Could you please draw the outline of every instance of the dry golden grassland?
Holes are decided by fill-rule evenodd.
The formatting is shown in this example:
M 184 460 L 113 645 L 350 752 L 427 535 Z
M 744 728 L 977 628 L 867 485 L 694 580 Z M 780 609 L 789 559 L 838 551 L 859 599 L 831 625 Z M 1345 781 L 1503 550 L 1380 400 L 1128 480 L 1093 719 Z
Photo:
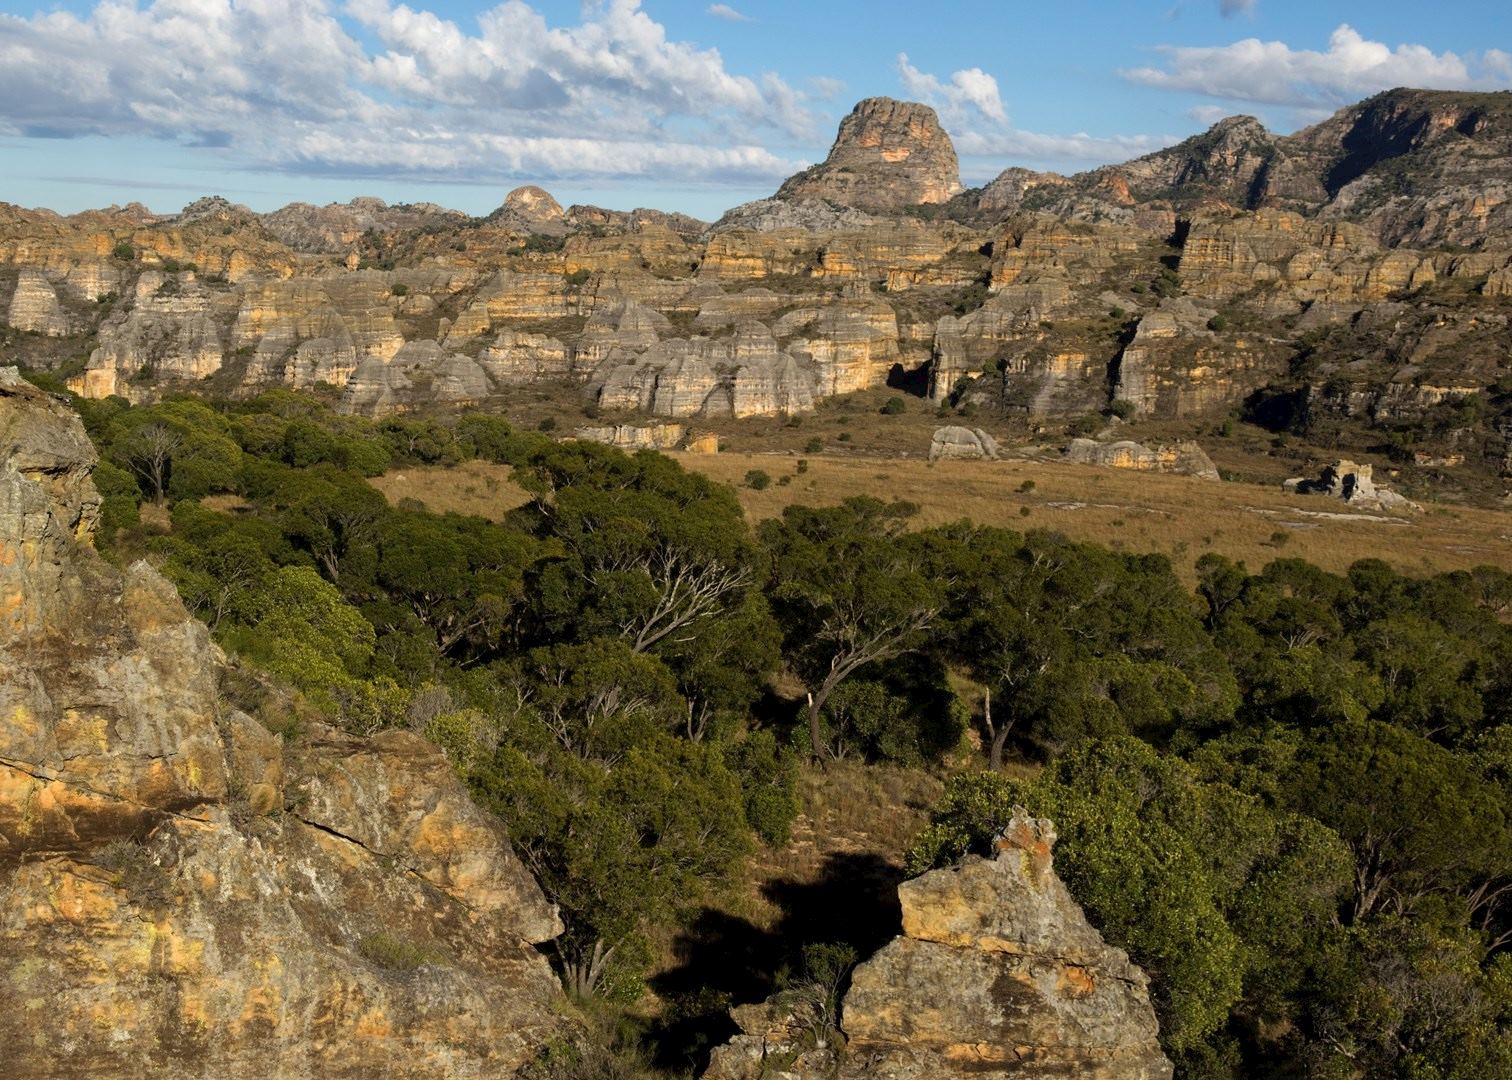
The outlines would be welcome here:
M 787 504 L 828 505 L 857 494 L 918 503 L 920 525 L 932 525 L 962 519 L 1020 530 L 1047 528 L 1122 551 L 1166 553 L 1190 581 L 1194 560 L 1210 550 L 1244 562 L 1254 571 L 1278 557 L 1299 557 L 1336 572 L 1363 558 L 1381 558 L 1405 572 L 1428 574 L 1485 564 L 1512 566 L 1512 513 L 1428 503 L 1424 514 L 1398 515 L 1357 512 L 1325 497 L 1288 495 L 1277 487 L 1032 460 L 930 462 L 917 458 L 898 459 L 822 454 L 806 457 L 807 472 L 798 473 L 799 456 L 723 452 L 717 455 L 673 454 L 687 468 L 735 485 L 749 520 L 778 516 Z M 750 470 L 766 471 L 774 482 L 764 490 L 754 490 L 744 482 Z
M 734 486 L 751 522 L 779 515 L 787 504 L 829 505 L 855 494 L 918 503 L 918 523 L 926 526 L 964 519 L 1019 530 L 1052 529 L 1122 551 L 1166 553 L 1189 582 L 1196 559 L 1210 550 L 1244 562 L 1254 571 L 1278 557 L 1299 557 L 1336 572 L 1363 558 L 1381 558 L 1404 572 L 1429 574 L 1487 564 L 1512 567 L 1512 512 L 1425 502 L 1426 513 L 1394 515 L 1353 511 L 1326 497 L 1287 495 L 1272 485 L 1226 482 L 1034 460 L 929 462 L 917 457 L 901 458 L 827 452 L 818 454 L 725 452 L 716 455 L 672 454 L 687 468 Z M 453 511 L 498 520 L 526 496 L 510 479 L 508 467 L 472 460 L 456 467 L 401 468 L 372 481 L 394 505 L 409 497 L 437 512 Z M 773 481 L 765 490 L 753 490 L 744 480 L 751 470 L 765 471 Z
M 442 513 L 454 512 L 498 521 L 509 510 L 527 501 L 526 493 L 511 481 L 509 468 L 474 459 L 455 466 L 410 467 L 393 470 L 369 482 L 384 494 L 390 504 L 397 506 L 404 499 L 414 499 L 433 512 Z

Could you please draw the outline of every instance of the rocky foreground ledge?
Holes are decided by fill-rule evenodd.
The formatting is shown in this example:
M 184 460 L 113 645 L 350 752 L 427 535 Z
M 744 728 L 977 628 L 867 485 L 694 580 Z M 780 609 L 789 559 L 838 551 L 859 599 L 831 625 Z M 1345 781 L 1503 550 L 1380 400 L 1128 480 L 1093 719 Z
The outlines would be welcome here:
M 492 1077 L 511 1074 L 561 1028 L 558 982 L 534 945 L 556 936 L 557 917 L 495 823 L 475 808 L 439 750 L 416 736 L 396 730 L 364 741 L 314 726 L 290 742 L 231 706 L 219 691 L 224 659 L 169 583 L 143 562 L 119 573 L 89 547 L 99 499 L 89 478 L 95 456 L 77 419 L 66 407 L 0 368 L 0 1037 L 6 1077 Z
M 1170 1080 L 1173 1067 L 1159 1048 L 1157 1020 L 1148 996 L 1146 975 L 1121 950 L 1105 944 L 1052 869 L 1053 828 L 1050 823 L 1019 810 L 999 838 L 995 858 L 969 856 L 957 866 L 932 871 L 899 886 L 904 932 L 855 970 L 840 1009 L 843 1048 L 826 1039 L 808 1011 L 781 997 L 733 1011 L 743 1033 L 715 1051 L 705 1080 L 861 1080 L 962 1080 L 990 1075 L 1088 1080 Z

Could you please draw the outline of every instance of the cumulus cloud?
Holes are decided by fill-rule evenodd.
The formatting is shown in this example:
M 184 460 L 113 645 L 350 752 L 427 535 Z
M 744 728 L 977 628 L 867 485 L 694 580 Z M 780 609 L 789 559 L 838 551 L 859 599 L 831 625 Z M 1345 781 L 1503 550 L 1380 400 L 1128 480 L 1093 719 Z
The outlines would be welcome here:
M 1192 92 L 1228 100 L 1316 109 L 1343 104 L 1382 90 L 1400 86 L 1440 89 L 1498 89 L 1512 86 L 1512 57 L 1496 49 L 1480 55 L 1436 52 L 1422 45 L 1402 44 L 1395 47 L 1367 39 L 1346 23 L 1331 34 L 1327 51 L 1295 49 L 1283 42 L 1250 38 L 1222 47 L 1162 47 L 1165 65 L 1122 72 L 1131 81 L 1163 89 Z
M 749 22 L 753 21 L 750 17 L 730 6 L 722 3 L 717 3 L 709 6 L 706 10 L 709 15 L 732 22 Z
M 978 68 L 958 70 L 946 81 L 916 68 L 910 63 L 906 53 L 898 53 L 897 62 L 900 81 L 909 95 L 936 107 L 949 119 L 961 119 L 973 110 L 992 121 L 1003 123 L 1008 119 L 995 78 Z
M 553 26 L 524 0 L 510 0 L 479 15 L 475 31 L 428 11 L 384 0 L 352 0 L 339 12 L 322 0 L 160 0 L 140 9 L 131 0 L 102 0 L 85 16 L 58 10 L 28 19 L 0 14 L 0 134 L 68 137 L 88 134 L 149 136 L 224 148 L 245 164 L 301 171 L 467 179 L 514 175 L 549 177 L 631 176 L 755 180 L 785 176 L 794 166 L 753 142 L 752 131 L 799 139 L 817 129 L 806 95 L 772 74 L 749 76 L 729 71 L 718 51 L 676 41 L 633 0 L 587 4 L 577 25 Z M 365 48 L 352 24 L 380 45 Z
M 1125 160 L 1174 144 L 1176 137 L 1143 135 L 1100 137 L 1084 133 L 1047 135 L 1013 127 L 995 78 L 979 68 L 958 70 L 945 79 L 914 67 L 906 54 L 899 53 L 897 64 L 900 84 L 909 96 L 935 107 L 962 157 L 992 159 L 993 168 L 1027 161 L 1059 168 L 1079 168 Z

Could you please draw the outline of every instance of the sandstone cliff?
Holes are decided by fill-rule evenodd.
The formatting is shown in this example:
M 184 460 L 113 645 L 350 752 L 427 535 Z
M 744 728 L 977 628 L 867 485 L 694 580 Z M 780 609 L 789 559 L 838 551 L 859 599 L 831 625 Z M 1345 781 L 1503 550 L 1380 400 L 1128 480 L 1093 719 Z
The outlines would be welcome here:
M 932 871 L 899 886 L 903 933 L 854 971 L 839 1011 L 840 1038 L 830 1036 L 799 997 L 734 1010 L 743 1033 L 713 1053 L 707 1080 L 755 1080 L 760 1077 L 919 1080 L 988 1076 L 1075 1077 L 1085 1080 L 1168 1080 L 1173 1071 L 1157 1043 L 1157 1025 L 1144 974 L 1090 925 L 1052 868 L 1053 827 L 1019 810 L 1002 834 L 995 858 L 968 857 L 956 867 Z
M 535 947 L 559 931 L 554 911 L 513 855 L 501 828 L 475 808 L 437 748 L 401 730 L 362 740 L 314 725 L 301 737 L 276 736 L 222 695 L 223 658 L 167 582 L 143 562 L 118 573 L 88 546 L 99 502 L 89 477 L 94 457 L 79 421 L 64 407 L 0 368 L 0 965 L 0 1037 L 7 1076 L 357 1077 L 507 1076 L 559 1030 L 557 981 Z
M 984 189 L 960 193 L 954 152 L 932 109 L 885 98 L 861 102 L 845 120 L 827 161 L 787 181 L 775 197 L 736 208 L 711 227 L 676 214 L 561 206 L 541 188 L 517 188 L 488 219 L 367 199 L 321 208 L 297 205 L 263 216 L 212 197 L 164 219 L 132 206 L 65 217 L 0 205 L 0 320 L 0 360 L 65 370 L 76 392 L 146 401 L 186 389 L 247 396 L 275 386 L 337 388 L 345 409 L 363 414 L 512 404 L 527 383 L 557 384 L 608 411 L 685 418 L 795 415 L 831 396 L 878 386 L 899 374 L 919 381 L 936 403 L 1033 420 L 1101 413 L 1125 401 L 1136 419 L 1203 421 L 1250 408 L 1276 426 L 1429 431 L 1429 456 L 1494 476 L 1512 463 L 1512 311 L 1512 109 L 1505 95 L 1395 91 L 1364 101 L 1305 131 L 1277 137 L 1246 116 L 1138 160 L 1069 177 L 1010 168 Z

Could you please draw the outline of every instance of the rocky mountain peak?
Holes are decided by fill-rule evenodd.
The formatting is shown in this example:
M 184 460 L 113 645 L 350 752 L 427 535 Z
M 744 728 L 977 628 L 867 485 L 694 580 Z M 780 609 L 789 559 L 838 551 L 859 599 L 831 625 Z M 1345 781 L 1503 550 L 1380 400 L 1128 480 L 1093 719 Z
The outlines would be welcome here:
M 514 189 L 508 193 L 502 205 L 502 210 L 526 221 L 541 222 L 561 222 L 566 214 L 558 201 L 544 189 L 535 185 L 525 185 Z
M 893 211 L 912 205 L 943 203 L 961 191 L 957 154 L 934 109 L 919 103 L 876 97 L 860 101 L 842 121 L 826 161 L 788 179 L 777 192 L 780 199 L 820 198 L 844 206 Z

